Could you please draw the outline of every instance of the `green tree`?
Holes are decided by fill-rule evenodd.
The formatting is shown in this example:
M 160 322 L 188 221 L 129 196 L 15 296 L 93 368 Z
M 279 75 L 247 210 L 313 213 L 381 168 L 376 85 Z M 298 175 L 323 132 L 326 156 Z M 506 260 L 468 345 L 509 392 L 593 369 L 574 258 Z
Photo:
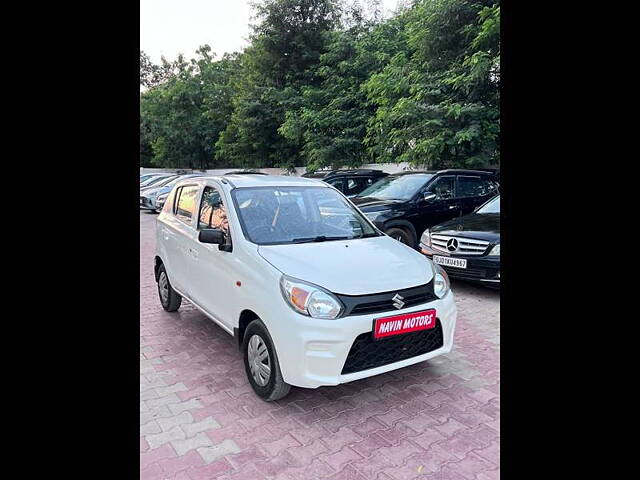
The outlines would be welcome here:
M 220 133 L 226 126 L 232 111 L 231 104 L 231 95 L 229 83 L 237 67 L 237 59 L 229 54 L 219 61 L 215 61 L 210 47 L 206 45 L 198 49 L 196 58 L 187 61 L 181 55 L 172 64 L 174 73 L 168 80 L 146 91 L 141 94 L 141 161 L 143 152 L 143 141 L 150 144 L 153 155 L 151 164 L 162 167 L 208 168 L 213 160 L 214 145 Z
M 233 100 L 234 110 L 229 123 L 216 144 L 216 160 L 234 166 L 256 167 L 261 166 L 281 166 L 289 168 L 300 164 L 302 147 L 298 139 L 280 134 L 278 130 L 285 120 L 287 111 L 297 109 L 302 101 L 301 92 L 302 86 L 317 84 L 315 68 L 324 49 L 326 32 L 331 31 L 338 19 L 339 11 L 335 0 L 267 0 L 254 6 L 259 23 L 253 27 L 252 44 L 242 55 L 242 69 L 234 83 L 236 94 Z
M 364 141 L 368 123 L 375 112 L 375 106 L 369 102 L 362 86 L 372 73 L 379 71 L 402 46 L 398 34 L 403 26 L 403 18 L 399 17 L 377 25 L 378 18 L 375 14 L 368 20 L 361 9 L 352 7 L 343 23 L 349 25 L 347 29 L 328 32 L 326 52 L 321 55 L 317 76 L 322 82 L 316 86 L 303 87 L 303 103 L 300 109 L 287 111 L 286 120 L 279 130 L 287 139 L 301 143 L 304 162 L 310 171 L 325 167 L 338 168 L 344 166 L 354 167 L 376 160 L 365 148 Z
M 436 168 L 447 167 L 474 167 L 499 163 L 499 5 L 492 1 L 438 0 L 421 0 L 412 8 L 403 13 L 407 18 L 406 35 L 407 49 L 394 56 L 382 72 L 372 75 L 364 86 L 370 101 L 378 107 L 375 115 L 370 121 L 365 141 L 371 153 L 380 161 L 407 161 L 413 164 Z
M 379 0 L 264 0 L 254 5 L 257 17 L 249 45 L 244 51 L 216 60 L 208 45 L 200 48 L 193 59 L 179 58 L 156 65 L 141 51 L 140 165 L 201 168 L 214 167 L 290 167 L 305 165 L 312 170 L 323 167 L 358 166 L 366 162 L 406 162 L 425 167 L 474 167 L 499 164 L 500 6 L 495 0 L 405 0 L 390 19 L 382 19 Z

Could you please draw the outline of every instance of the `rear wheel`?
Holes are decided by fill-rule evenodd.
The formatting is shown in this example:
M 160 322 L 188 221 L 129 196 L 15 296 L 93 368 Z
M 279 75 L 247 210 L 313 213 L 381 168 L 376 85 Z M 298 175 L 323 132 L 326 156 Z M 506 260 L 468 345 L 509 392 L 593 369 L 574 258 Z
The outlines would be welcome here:
M 412 234 L 405 229 L 396 227 L 393 227 L 386 230 L 385 233 L 396 240 L 413 248 L 415 248 L 415 241 Z
M 160 265 L 158 272 L 158 280 L 157 282 L 159 295 L 162 306 L 166 311 L 171 312 L 177 311 L 180 307 L 182 298 L 172 287 L 169 281 L 164 265 Z
M 244 333 L 242 349 L 247 377 L 255 393 L 265 401 L 273 401 L 284 397 L 290 392 L 290 385 L 284 382 L 273 343 L 264 323 L 257 318 L 249 324 Z

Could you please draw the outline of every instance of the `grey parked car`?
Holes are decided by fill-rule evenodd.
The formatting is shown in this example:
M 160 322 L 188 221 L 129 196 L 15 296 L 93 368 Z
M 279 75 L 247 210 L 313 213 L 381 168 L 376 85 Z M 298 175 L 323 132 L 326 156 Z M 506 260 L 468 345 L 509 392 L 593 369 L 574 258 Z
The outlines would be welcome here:
M 174 177 L 177 175 L 175 174 L 168 174 L 163 174 L 157 175 L 147 178 L 147 179 L 140 182 L 140 189 L 146 188 L 151 186 L 156 185 L 162 181 L 170 177 Z

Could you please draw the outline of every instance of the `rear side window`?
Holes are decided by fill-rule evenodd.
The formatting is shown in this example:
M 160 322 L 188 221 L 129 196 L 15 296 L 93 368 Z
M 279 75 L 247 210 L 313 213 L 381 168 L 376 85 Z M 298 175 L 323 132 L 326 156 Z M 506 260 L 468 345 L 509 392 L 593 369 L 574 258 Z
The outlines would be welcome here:
M 484 196 L 489 194 L 493 191 L 493 186 L 491 182 L 478 177 L 458 176 L 458 197 L 471 197 Z
M 196 184 L 192 186 L 184 186 L 179 189 L 176 195 L 175 212 L 176 217 L 188 224 L 190 224 L 196 208 L 196 199 L 199 188 Z

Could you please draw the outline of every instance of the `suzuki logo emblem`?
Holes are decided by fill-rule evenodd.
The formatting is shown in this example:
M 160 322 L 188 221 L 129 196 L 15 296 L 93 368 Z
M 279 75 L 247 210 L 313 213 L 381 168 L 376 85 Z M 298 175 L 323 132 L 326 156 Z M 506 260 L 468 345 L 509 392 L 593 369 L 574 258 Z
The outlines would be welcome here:
M 396 294 L 391 300 L 393 301 L 393 305 L 394 305 L 396 309 L 400 309 L 404 306 L 405 302 L 403 302 L 404 299 L 405 298 L 398 294 Z
M 448 240 L 446 246 L 447 250 L 451 252 L 455 252 L 458 248 L 458 243 L 457 239 L 453 238 L 452 238 Z

